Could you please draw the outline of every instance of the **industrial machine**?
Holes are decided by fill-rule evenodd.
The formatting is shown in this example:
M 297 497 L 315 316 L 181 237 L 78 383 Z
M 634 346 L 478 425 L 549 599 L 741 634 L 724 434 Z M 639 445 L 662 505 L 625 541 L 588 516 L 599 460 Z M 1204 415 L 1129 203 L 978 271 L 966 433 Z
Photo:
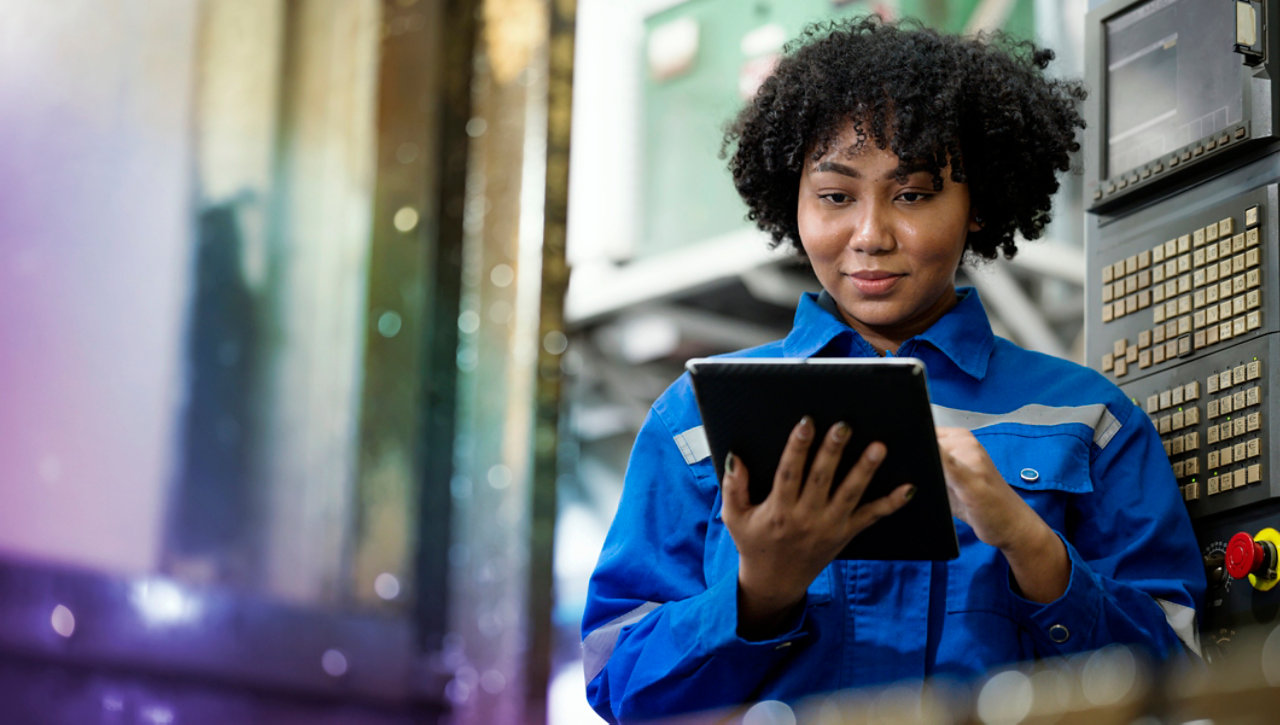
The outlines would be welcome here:
M 1201 615 L 1202 644 L 1209 661 L 1229 657 L 1238 631 L 1280 620 L 1277 555 L 1280 544 L 1280 447 L 1280 387 L 1273 396 L 1270 384 L 1280 370 L 1280 132 L 1277 128 L 1280 0 L 1114 0 L 1096 5 L 1087 16 L 1086 63 L 1091 94 L 1085 143 L 1087 284 L 1086 363 L 1109 376 L 1152 418 L 1160 433 L 1202 547 L 1210 586 Z

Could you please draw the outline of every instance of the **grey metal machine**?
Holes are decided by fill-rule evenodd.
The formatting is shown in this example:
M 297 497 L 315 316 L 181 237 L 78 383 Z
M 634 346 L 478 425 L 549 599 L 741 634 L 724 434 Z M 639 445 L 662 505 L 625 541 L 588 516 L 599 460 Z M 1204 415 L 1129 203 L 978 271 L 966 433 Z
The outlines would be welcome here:
M 1087 284 L 1086 363 L 1113 379 L 1151 418 L 1159 430 L 1204 553 L 1210 588 L 1201 616 L 1202 640 L 1208 659 L 1229 657 L 1233 638 L 1255 624 L 1275 624 L 1280 617 L 1280 587 L 1275 588 L 1280 524 L 1280 435 L 1280 395 L 1271 396 L 1270 383 L 1280 375 L 1280 130 L 1276 126 L 1280 63 L 1279 0 L 1111 0 L 1090 11 L 1087 21 L 1087 78 L 1091 90 L 1085 139 Z

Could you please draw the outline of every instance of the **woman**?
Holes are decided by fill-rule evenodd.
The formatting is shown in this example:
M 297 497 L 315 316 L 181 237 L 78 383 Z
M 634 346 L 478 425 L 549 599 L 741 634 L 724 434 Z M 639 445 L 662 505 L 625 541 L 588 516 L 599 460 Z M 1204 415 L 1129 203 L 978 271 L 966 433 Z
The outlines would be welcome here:
M 819 432 L 806 416 L 792 430 L 768 499 L 753 507 L 746 492 L 750 473 L 731 453 L 720 482 L 699 438 L 701 424 L 686 375 L 657 400 L 636 440 L 619 509 L 591 583 L 583 631 L 588 695 L 597 711 L 610 720 L 644 719 L 765 699 L 793 700 L 811 693 L 928 677 L 969 679 L 1009 662 L 1083 651 L 1118 642 L 1141 646 L 1162 659 L 1197 649 L 1193 608 L 1203 594 L 1204 576 L 1191 527 L 1156 430 L 1124 394 L 1095 372 L 994 338 L 975 290 L 954 288 L 961 260 L 1015 254 L 1014 232 L 1035 239 L 1049 219 L 1050 198 L 1077 145 L 1079 84 L 1044 78 L 1052 53 L 1002 38 L 968 39 L 865 20 L 812 28 L 781 62 L 727 135 L 734 181 L 759 227 L 808 257 L 824 292 L 802 297 L 788 337 L 737 355 L 771 357 L 900 355 L 925 360 L 938 422 L 938 441 L 962 553 L 950 562 L 833 561 L 846 543 L 873 522 L 910 503 L 909 482 L 878 501 L 860 500 L 876 465 L 894 452 L 873 442 L 842 482 L 831 477 L 848 431 L 840 424 Z

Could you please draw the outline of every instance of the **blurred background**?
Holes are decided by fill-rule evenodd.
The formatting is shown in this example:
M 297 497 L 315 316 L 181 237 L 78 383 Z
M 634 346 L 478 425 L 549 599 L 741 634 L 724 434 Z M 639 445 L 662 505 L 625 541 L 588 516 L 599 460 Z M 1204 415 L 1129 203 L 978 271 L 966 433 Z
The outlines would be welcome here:
M 999 28 L 1058 50 L 1053 74 L 1082 75 L 1083 0 L 62 0 L 0 0 L 0 555 L 0 691 L 8 722 L 319 722 L 590 723 L 577 642 L 587 580 L 617 503 L 629 445 L 649 404 L 680 372 L 685 358 L 749 346 L 785 335 L 799 294 L 817 287 L 805 265 L 769 249 L 747 222 L 718 152 L 724 125 L 753 93 L 785 42 L 812 20 L 872 13 L 965 32 Z M 1084 266 L 1079 176 L 1066 178 L 1046 240 L 971 273 L 1000 333 L 1028 347 L 1080 360 Z

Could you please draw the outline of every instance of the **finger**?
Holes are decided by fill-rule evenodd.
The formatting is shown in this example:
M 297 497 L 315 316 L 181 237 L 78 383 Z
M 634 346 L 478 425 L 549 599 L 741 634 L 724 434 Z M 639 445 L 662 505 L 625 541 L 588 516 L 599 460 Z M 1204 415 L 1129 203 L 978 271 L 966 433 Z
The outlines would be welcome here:
M 749 478 L 745 466 L 740 459 L 730 452 L 726 457 L 724 478 L 722 480 L 722 507 L 721 516 L 726 523 L 736 521 L 738 517 L 745 514 L 751 507 L 748 482 Z
M 806 415 L 792 430 L 777 466 L 771 497 L 776 496 L 785 501 L 794 501 L 799 496 L 807 454 L 814 435 L 814 424 L 812 418 Z
M 831 427 L 823 438 L 809 470 L 801 495 L 801 501 L 816 507 L 826 507 L 829 502 L 832 484 L 837 466 L 851 433 L 850 427 L 845 422 L 838 422 Z
M 836 492 L 839 504 L 845 508 L 851 510 L 857 505 L 875 472 L 883 461 L 887 453 L 887 448 L 882 442 L 876 441 L 868 445 L 854 465 L 846 475 L 840 484 Z
M 879 520 L 897 511 L 907 504 L 915 496 L 916 488 L 913 484 L 904 484 L 885 496 L 858 507 L 853 513 L 852 522 L 855 536 Z

